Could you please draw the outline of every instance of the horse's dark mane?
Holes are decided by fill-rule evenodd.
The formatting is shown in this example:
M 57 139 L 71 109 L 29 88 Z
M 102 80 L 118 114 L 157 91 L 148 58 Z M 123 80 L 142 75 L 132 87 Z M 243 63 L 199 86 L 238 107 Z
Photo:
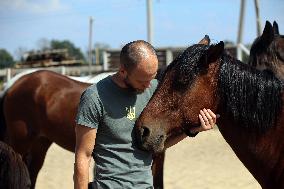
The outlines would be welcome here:
M 219 75 L 219 91 L 224 102 L 223 104 L 226 108 L 227 113 L 237 122 L 242 126 L 251 130 L 257 129 L 257 131 L 262 132 L 276 124 L 277 116 L 282 108 L 282 94 L 283 85 L 281 81 L 275 77 L 273 73 L 269 72 L 262 72 L 239 61 L 224 53 L 221 60 L 221 65 Z
M 202 69 L 199 65 L 198 67 L 198 62 L 201 57 L 208 48 L 210 46 L 198 44 L 189 47 L 182 53 L 168 66 L 161 77 L 162 81 L 164 77 L 168 71 L 173 70 L 176 74 L 172 84 L 174 89 L 178 90 L 182 90 L 189 86 L 193 81 L 195 77 Z

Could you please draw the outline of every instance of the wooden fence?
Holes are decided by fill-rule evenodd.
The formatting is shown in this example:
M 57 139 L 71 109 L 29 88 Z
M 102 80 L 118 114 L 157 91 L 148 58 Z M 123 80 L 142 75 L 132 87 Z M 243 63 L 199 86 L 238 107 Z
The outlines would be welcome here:
M 120 49 L 108 49 L 102 51 L 102 61 L 97 64 L 90 65 L 84 64 L 80 66 L 65 66 L 65 65 L 50 67 L 25 68 L 16 68 L 0 69 L 0 77 L 4 78 L 6 81 L 10 80 L 13 76 L 26 70 L 32 69 L 41 70 L 49 70 L 66 75 L 75 76 L 82 76 L 92 74 L 97 74 L 103 72 L 116 71 L 119 67 L 119 61 Z M 184 51 L 186 47 L 182 47 L 178 48 L 160 48 L 156 49 L 159 62 L 159 67 L 165 66 L 171 63 L 180 53 Z M 227 51 L 233 56 L 236 57 L 236 46 L 226 46 Z

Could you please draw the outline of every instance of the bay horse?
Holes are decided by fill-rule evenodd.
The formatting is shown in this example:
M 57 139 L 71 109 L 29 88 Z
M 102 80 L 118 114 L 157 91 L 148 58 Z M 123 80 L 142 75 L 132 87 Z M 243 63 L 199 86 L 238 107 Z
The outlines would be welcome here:
M 0 141 L 3 141 L 10 145 L 14 150 L 22 156 L 28 168 L 31 181 L 31 188 L 35 188 L 36 178 L 43 164 L 47 150 L 53 142 L 67 150 L 74 152 L 75 148 L 75 117 L 82 92 L 92 84 L 79 82 L 57 73 L 44 70 L 39 70 L 16 78 L 14 82 L 6 91 L 1 98 L 0 118 Z M 164 153 L 153 156 L 153 164 L 152 166 L 155 188 L 163 189 L 163 165 Z
M 214 45 L 195 44 L 187 49 L 168 66 L 154 94 L 138 119 L 135 126 L 137 140 L 140 144 L 140 148 L 148 151 L 159 152 L 164 151 L 166 146 L 177 137 L 184 133 L 188 133 L 189 129 L 200 125 L 198 117 L 199 110 L 206 107 L 221 115 L 217 122 L 220 131 L 224 138 L 231 147 L 237 156 L 264 189 L 279 188 L 284 188 L 284 110 L 282 106 L 284 98 L 283 91 L 283 83 L 271 72 L 258 70 L 254 67 L 250 66 L 239 61 L 224 52 L 224 44 L 222 41 Z
M 3 189 L 29 189 L 30 187 L 30 179 L 29 175 L 28 170 L 20 155 L 15 152 L 10 146 L 5 143 L 0 141 L 0 188 Z
M 277 22 L 273 21 L 273 27 L 270 22 L 266 21 L 265 27 L 261 36 L 257 37 L 254 41 L 251 47 L 249 60 L 248 64 L 253 66 L 260 70 L 268 70 L 272 72 L 279 78 L 284 81 L 284 35 L 279 34 L 279 28 Z

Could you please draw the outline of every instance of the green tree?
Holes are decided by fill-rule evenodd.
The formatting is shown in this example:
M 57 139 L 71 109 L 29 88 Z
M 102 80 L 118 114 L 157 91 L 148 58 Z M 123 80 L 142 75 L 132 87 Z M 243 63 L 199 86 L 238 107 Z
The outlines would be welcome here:
M 80 59 L 84 61 L 85 61 L 85 59 L 82 52 L 81 52 L 80 48 L 75 47 L 75 45 L 71 42 L 68 40 L 58 41 L 60 40 L 51 40 L 50 45 L 51 49 L 67 49 L 70 56 L 72 56 L 76 58 L 76 59 Z
M 9 52 L 4 49 L 0 49 L 0 67 L 1 69 L 14 66 L 15 63 L 12 56 L 11 56 Z

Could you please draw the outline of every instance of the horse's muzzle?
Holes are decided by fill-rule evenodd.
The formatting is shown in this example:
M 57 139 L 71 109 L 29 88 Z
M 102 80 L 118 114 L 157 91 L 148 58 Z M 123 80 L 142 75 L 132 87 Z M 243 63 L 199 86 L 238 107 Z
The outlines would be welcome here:
M 164 144 L 166 137 L 165 138 L 165 134 L 163 131 L 156 129 L 152 129 L 154 128 L 144 125 L 143 125 L 137 129 L 137 139 L 139 147 L 143 150 L 150 151 L 155 153 L 162 152 L 164 149 Z

